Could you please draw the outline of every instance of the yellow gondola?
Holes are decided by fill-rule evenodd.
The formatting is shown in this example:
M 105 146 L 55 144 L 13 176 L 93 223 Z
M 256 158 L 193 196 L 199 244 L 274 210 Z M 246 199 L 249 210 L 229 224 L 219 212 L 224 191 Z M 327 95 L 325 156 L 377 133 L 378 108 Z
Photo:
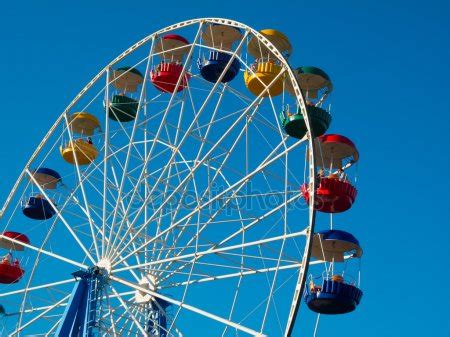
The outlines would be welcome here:
M 279 65 L 275 64 L 275 62 L 271 60 L 267 61 L 256 62 L 252 65 L 252 69 L 253 73 L 248 71 L 244 72 L 244 77 L 245 83 L 248 89 L 256 96 L 260 95 L 265 89 L 265 87 L 270 85 L 269 90 L 262 94 L 263 98 L 269 96 L 274 97 L 281 94 L 283 90 L 283 76 L 279 76 L 277 80 L 274 80 L 283 68 Z
M 73 114 L 70 118 L 70 124 L 72 132 L 78 134 L 88 136 L 92 136 L 95 132 L 95 131 L 100 129 L 100 123 L 98 119 L 93 115 L 86 112 L 78 112 Z
M 100 123 L 96 117 L 86 112 L 76 112 L 70 118 L 70 126 L 72 133 L 79 135 L 82 137 L 88 136 L 88 139 L 80 138 L 72 140 L 60 147 L 60 153 L 65 161 L 71 164 L 86 165 L 92 163 L 97 157 L 99 153 L 92 141 L 90 137 L 98 130 L 100 130 Z
M 80 138 L 72 141 L 69 141 L 66 146 L 61 148 L 61 155 L 68 163 L 72 164 L 76 164 L 75 159 L 75 155 L 79 165 L 84 165 L 89 164 L 95 160 L 98 155 L 98 151 L 94 145 L 85 140 Z
M 265 29 L 260 31 L 260 34 L 264 36 L 268 40 L 287 58 L 291 55 L 292 51 L 292 46 L 289 40 L 286 35 L 279 31 L 272 29 Z M 260 40 L 255 37 L 253 37 L 249 42 L 247 49 L 248 49 L 248 53 L 257 58 L 273 58 L 275 57 L 273 53 L 270 48 L 266 47 L 266 45 L 261 43 Z
M 284 88 L 284 80 L 285 76 L 278 74 L 282 71 L 282 67 L 279 61 L 275 56 L 270 48 L 260 42 L 257 38 L 253 37 L 250 41 L 247 47 L 248 53 L 255 57 L 255 62 L 251 67 L 251 71 L 247 70 L 244 74 L 244 78 L 246 86 L 253 94 L 257 96 L 261 94 L 265 97 L 269 96 L 273 97 L 282 93 Z M 292 47 L 287 37 L 282 33 L 273 29 L 265 29 L 260 32 L 263 36 L 269 40 L 286 58 L 289 57 L 292 51 Z M 270 87 L 265 93 L 264 90 L 268 86 Z

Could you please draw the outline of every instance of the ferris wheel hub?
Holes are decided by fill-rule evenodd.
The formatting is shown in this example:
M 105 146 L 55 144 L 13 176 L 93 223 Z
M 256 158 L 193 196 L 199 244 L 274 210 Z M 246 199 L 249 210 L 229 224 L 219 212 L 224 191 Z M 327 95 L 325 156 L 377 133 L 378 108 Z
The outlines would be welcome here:
M 156 291 L 157 278 L 154 275 L 148 274 L 142 278 L 139 282 L 139 286 L 143 288 L 147 289 L 151 291 Z M 135 302 L 141 304 L 150 302 L 153 298 L 153 296 L 143 291 L 137 290 L 135 294 Z
M 105 274 L 110 276 L 112 267 L 111 262 L 110 260 L 106 258 L 102 258 L 97 264 L 96 266 L 104 271 Z

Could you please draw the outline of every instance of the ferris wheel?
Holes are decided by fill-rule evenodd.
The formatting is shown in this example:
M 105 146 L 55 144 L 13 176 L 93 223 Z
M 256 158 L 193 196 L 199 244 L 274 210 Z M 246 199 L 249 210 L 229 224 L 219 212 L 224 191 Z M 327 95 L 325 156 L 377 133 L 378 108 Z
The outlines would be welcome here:
M 328 75 L 317 67 L 290 68 L 288 60 L 293 50 L 289 37 L 274 29 L 255 30 L 243 24 L 227 19 L 208 18 L 185 21 L 155 32 L 126 50 L 97 74 L 59 116 L 35 151 L 14 185 L 1 211 L 0 247 L 4 256 L 0 264 L 0 315 L 5 336 L 250 336 L 290 336 L 295 326 L 302 323 L 298 311 L 303 298 L 311 310 L 320 314 L 346 313 L 355 309 L 362 295 L 359 284 L 348 280 L 347 263 L 361 258 L 362 250 L 357 239 L 346 231 L 331 229 L 314 233 L 316 211 L 332 214 L 348 210 L 356 199 L 356 189 L 347 174 L 360 155 L 352 141 L 341 135 L 324 135 L 332 121 L 326 100 L 333 87 Z M 313 282 L 316 278 L 324 279 L 321 287 Z M 341 272 L 337 272 L 339 263 L 346 265 Z

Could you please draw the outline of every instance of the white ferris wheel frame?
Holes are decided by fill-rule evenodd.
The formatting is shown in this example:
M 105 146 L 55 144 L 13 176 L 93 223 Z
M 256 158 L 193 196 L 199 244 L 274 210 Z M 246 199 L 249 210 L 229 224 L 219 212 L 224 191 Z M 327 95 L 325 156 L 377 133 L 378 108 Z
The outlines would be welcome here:
M 247 34 L 251 33 L 275 55 L 292 81 L 292 88 L 304 119 L 307 127 L 308 157 L 309 190 L 315 191 L 315 175 L 316 170 L 315 151 L 311 134 L 311 125 L 304 97 L 294 74 L 290 66 L 285 58 L 270 41 L 257 31 L 248 26 L 233 20 L 218 18 L 199 18 L 181 22 L 167 27 L 149 35 L 133 45 L 122 53 L 101 70 L 78 94 L 60 115 L 44 137 L 30 158 L 19 176 L 0 211 L 0 220 L 8 208 L 19 187 L 22 180 L 27 176 L 37 185 L 41 193 L 45 195 L 45 191 L 39 187 L 30 171 L 30 167 L 43 148 L 46 143 L 56 130 L 62 121 L 68 122 L 69 111 L 92 86 L 106 73 L 109 79 L 109 71 L 111 67 L 123 59 L 141 46 L 167 32 L 196 24 L 222 24 L 241 29 Z M 291 336 L 302 297 L 309 265 L 319 263 L 320 261 L 310 262 L 311 247 L 315 221 L 314 198 L 315 193 L 311 193 L 309 204 L 309 224 L 301 234 L 306 236 L 306 242 L 301 264 L 294 265 L 290 268 L 299 268 L 299 274 L 285 330 L 285 337 Z M 259 333 L 250 329 L 197 308 L 172 299 L 156 292 L 136 285 L 115 276 L 111 275 L 110 279 L 126 285 L 135 290 L 141 291 L 214 319 L 222 322 L 237 329 L 255 336 L 264 336 Z M 88 265 L 71 260 L 59 255 L 34 246 L 30 244 L 25 244 L 14 239 L 8 239 L 13 243 L 20 244 L 27 248 L 71 264 L 77 267 L 87 269 Z M 70 231 L 70 226 L 58 212 L 56 206 L 49 200 L 52 206 L 57 211 L 57 215 Z M 277 239 L 269 238 L 251 243 L 245 245 L 257 245 Z M 211 249 L 208 254 L 230 249 L 230 247 Z M 65 298 L 43 311 L 50 310 L 63 302 Z M 94 264 L 98 262 L 90 255 L 89 251 L 84 251 Z M 22 290 L 23 292 L 35 290 L 40 287 L 33 287 Z M 79 177 L 80 175 L 78 163 L 75 164 Z M 70 279 L 59 283 L 70 283 Z M 104 165 L 106 166 L 107 156 L 105 156 Z M 106 132 L 108 132 L 108 123 L 106 123 Z M 113 294 L 120 298 L 120 293 Z M 85 211 L 90 212 L 87 206 Z M 84 194 L 81 182 L 81 189 Z M 300 191 L 297 197 L 301 196 Z M 229 277 L 224 274 L 224 278 Z M 299 234 L 293 234 L 292 237 Z

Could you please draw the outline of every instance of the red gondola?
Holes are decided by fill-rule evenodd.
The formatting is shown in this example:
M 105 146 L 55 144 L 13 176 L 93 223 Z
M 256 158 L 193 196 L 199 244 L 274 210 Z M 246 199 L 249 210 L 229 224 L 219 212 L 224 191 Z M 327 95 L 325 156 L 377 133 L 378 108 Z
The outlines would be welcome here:
M 344 136 L 336 134 L 327 134 L 316 138 L 316 144 L 318 161 L 318 165 L 325 168 L 333 168 L 337 169 L 341 168 L 350 162 L 354 163 L 359 160 L 359 153 L 354 143 L 348 138 Z
M 151 81 L 157 89 L 168 93 L 172 93 L 175 91 L 176 85 L 182 74 L 183 70 L 182 60 L 188 49 L 189 43 L 186 39 L 181 36 L 173 34 L 164 36 L 160 39 L 155 48 L 157 53 L 159 53 L 162 60 L 151 72 Z M 190 77 L 189 73 L 185 73 L 182 78 L 176 92 L 182 91 L 186 87 Z
M 343 212 L 352 207 L 357 195 L 357 190 L 348 180 L 344 170 L 345 168 L 350 166 L 359 159 L 359 154 L 353 142 L 345 136 L 334 134 L 320 136 L 316 139 L 316 143 L 319 171 L 317 178 L 317 189 L 315 199 L 315 209 L 325 213 L 338 213 Z M 301 188 L 305 200 L 309 203 L 310 197 L 309 185 L 305 184 Z M 325 176 L 325 170 L 328 170 L 329 175 Z
M 357 191 L 355 187 L 347 181 L 343 181 L 335 178 L 321 178 L 317 191 L 315 199 L 315 206 L 316 210 L 326 213 L 339 213 L 348 210 L 354 202 L 357 194 Z M 306 184 L 304 184 L 301 189 L 305 199 L 309 204 L 310 194 Z
M 23 276 L 25 271 L 21 267 L 19 262 L 16 258 L 15 261 L 11 252 L 6 255 L 3 258 L 0 262 L 0 283 L 4 284 L 8 284 L 17 283 Z M 10 231 L 5 231 L 0 237 L 0 247 L 7 249 L 11 251 L 24 251 L 24 246 L 19 243 L 29 244 L 30 242 L 27 236 L 21 233 Z M 14 243 L 12 240 L 19 241 Z
M 9 284 L 16 283 L 22 278 L 24 274 L 24 270 L 21 267 L 17 259 L 15 262 L 11 263 L 7 261 L 1 261 L 0 264 L 0 283 L 5 284 Z
M 30 242 L 28 237 L 24 234 L 17 232 L 9 231 L 5 231 L 0 238 L 0 248 L 8 249 L 9 250 L 22 251 L 24 250 L 24 246 L 18 243 L 8 240 L 8 238 L 11 239 L 22 242 L 22 243 L 29 244 Z
M 181 75 L 184 66 L 180 63 L 172 62 L 164 63 L 166 62 L 162 62 L 151 72 L 151 81 L 154 83 L 155 87 L 161 91 L 169 93 L 174 93 L 176 85 Z M 187 72 L 182 79 L 177 89 L 177 93 L 178 92 L 182 91 L 187 85 L 188 80 L 190 79 L 190 75 Z

